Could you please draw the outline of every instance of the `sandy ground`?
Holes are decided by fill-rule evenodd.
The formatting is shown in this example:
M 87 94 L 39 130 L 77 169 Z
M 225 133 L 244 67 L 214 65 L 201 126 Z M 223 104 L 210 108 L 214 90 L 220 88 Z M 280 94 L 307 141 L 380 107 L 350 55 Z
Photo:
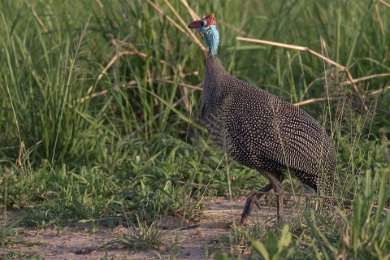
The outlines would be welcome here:
M 0 258 L 13 255 L 17 257 L 39 256 L 45 259 L 99 259 L 103 257 L 110 259 L 166 259 L 172 257 L 176 257 L 176 259 L 205 259 L 219 249 L 219 238 L 230 233 L 230 226 L 234 220 L 237 224 L 246 199 L 231 201 L 225 198 L 214 198 L 203 201 L 205 207 L 202 218 L 199 223 L 185 224 L 179 220 L 172 218 L 162 219 L 161 222 L 164 226 L 166 235 L 164 240 L 165 248 L 159 250 L 133 251 L 120 245 L 116 244 L 112 246 L 114 241 L 123 234 L 130 231 L 126 228 L 121 226 L 113 229 L 108 229 L 101 228 L 97 231 L 93 233 L 90 229 L 72 228 L 65 228 L 58 230 L 52 228 L 38 229 L 21 229 L 19 233 L 15 236 L 14 243 L 5 248 L 0 248 Z M 276 212 L 275 208 L 265 206 L 261 210 L 255 209 L 250 219 L 269 219 L 274 216 Z

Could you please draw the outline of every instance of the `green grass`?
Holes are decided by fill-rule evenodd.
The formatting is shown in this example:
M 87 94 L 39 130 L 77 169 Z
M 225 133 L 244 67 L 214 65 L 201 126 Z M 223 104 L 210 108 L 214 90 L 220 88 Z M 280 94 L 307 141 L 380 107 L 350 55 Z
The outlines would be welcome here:
M 71 225 L 83 222 L 99 225 L 115 226 L 126 218 L 124 212 L 135 222 L 138 215 L 150 222 L 162 215 L 173 215 L 196 221 L 202 212 L 198 201 L 205 196 L 227 195 L 231 189 L 233 196 L 245 194 L 240 190 L 255 190 L 267 182 L 258 173 L 231 162 L 226 165 L 222 153 L 209 143 L 205 129 L 197 122 L 201 92 L 184 86 L 201 87 L 204 73 L 204 54 L 191 38 L 179 30 L 145 1 L 124 0 L 112 1 L 33 1 L 1 1 L 0 6 L 0 206 L 5 217 L 15 211 L 22 212 L 22 225 L 38 227 Z M 227 1 L 191 2 L 191 7 L 201 16 L 213 11 L 216 15 L 222 39 L 219 56 L 228 71 L 292 102 L 328 95 L 354 94 L 352 87 L 337 84 L 347 79 L 345 75 L 312 55 L 280 48 L 237 42 L 235 36 L 243 36 L 305 46 L 322 53 L 348 68 L 355 78 L 390 72 L 390 9 L 374 0 L 347 1 L 242 1 Z M 335 195 L 354 201 L 351 211 L 336 205 L 329 224 L 318 212 L 307 213 L 300 222 L 290 226 L 291 241 L 278 251 L 268 246 L 271 242 L 285 239 L 287 230 L 281 235 L 275 230 L 274 238 L 261 231 L 236 230 L 230 243 L 244 245 L 254 257 L 271 255 L 331 258 L 336 256 L 372 258 L 389 256 L 389 162 L 385 151 L 390 133 L 390 96 L 388 90 L 380 95 L 368 97 L 367 104 L 372 114 L 364 112 L 355 100 L 347 99 L 308 105 L 303 108 L 320 121 L 330 134 L 337 151 Z M 361 90 L 370 92 L 389 85 L 390 79 L 381 77 L 360 83 Z M 179 0 L 170 1 L 186 23 L 192 18 Z M 157 0 L 165 14 L 178 21 L 163 1 Z M 1 230 L 1 245 L 6 245 L 11 229 Z M 298 182 L 286 180 L 287 191 L 297 187 Z M 113 58 L 115 63 L 105 69 Z
M 129 223 L 132 228 L 127 232 L 130 234 L 123 235 L 118 239 L 117 243 L 121 244 L 127 248 L 134 249 L 147 249 L 151 248 L 156 249 L 160 249 L 165 246 L 163 240 L 165 237 L 164 231 L 159 228 L 157 221 L 153 221 L 149 226 L 146 222 L 141 221 L 137 216 L 137 225 L 134 223 Z

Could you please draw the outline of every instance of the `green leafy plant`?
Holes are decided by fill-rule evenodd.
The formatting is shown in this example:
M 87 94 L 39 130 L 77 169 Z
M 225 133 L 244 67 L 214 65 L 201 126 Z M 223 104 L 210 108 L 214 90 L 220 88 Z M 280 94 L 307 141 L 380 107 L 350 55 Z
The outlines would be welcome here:
M 292 241 L 292 236 L 289 230 L 289 226 L 287 224 L 283 226 L 279 239 L 277 239 L 275 235 L 271 233 L 268 236 L 264 241 L 255 240 L 251 243 L 254 253 L 260 256 L 266 260 L 273 260 L 282 258 L 286 258 L 292 255 L 294 251 L 290 248 Z

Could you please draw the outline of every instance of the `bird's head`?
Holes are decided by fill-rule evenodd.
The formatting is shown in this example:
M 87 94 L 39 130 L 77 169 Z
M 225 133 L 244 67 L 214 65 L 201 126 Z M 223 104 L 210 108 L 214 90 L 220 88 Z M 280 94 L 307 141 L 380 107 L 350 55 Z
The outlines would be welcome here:
M 219 33 L 216 26 L 216 21 L 215 17 L 213 13 L 212 13 L 200 20 L 198 20 L 191 22 L 188 26 L 189 28 L 196 29 L 201 33 L 204 38 L 205 41 L 209 48 L 209 53 L 214 56 L 217 54 L 218 47 L 219 43 Z

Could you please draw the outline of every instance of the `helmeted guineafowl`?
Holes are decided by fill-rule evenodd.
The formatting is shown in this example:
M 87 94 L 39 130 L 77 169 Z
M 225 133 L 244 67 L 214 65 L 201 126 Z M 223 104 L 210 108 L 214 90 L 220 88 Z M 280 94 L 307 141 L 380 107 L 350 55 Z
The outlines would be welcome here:
M 303 183 L 319 193 L 329 193 L 333 180 L 333 175 L 336 163 L 335 154 L 328 136 L 319 124 L 308 114 L 290 103 L 255 86 L 232 76 L 225 70 L 220 61 L 216 56 L 219 43 L 219 35 L 214 14 L 210 14 L 202 19 L 189 23 L 189 28 L 194 28 L 199 30 L 209 48 L 206 64 L 203 96 L 200 119 L 206 127 L 213 138 L 227 153 L 231 158 L 246 166 L 258 170 L 271 182 L 257 192 L 248 197 L 241 218 L 241 224 L 246 222 L 254 203 L 265 193 L 273 188 L 278 196 L 277 203 L 277 215 L 279 220 L 283 220 L 283 201 L 284 191 L 281 184 L 283 180 L 283 169 L 289 169 Z

